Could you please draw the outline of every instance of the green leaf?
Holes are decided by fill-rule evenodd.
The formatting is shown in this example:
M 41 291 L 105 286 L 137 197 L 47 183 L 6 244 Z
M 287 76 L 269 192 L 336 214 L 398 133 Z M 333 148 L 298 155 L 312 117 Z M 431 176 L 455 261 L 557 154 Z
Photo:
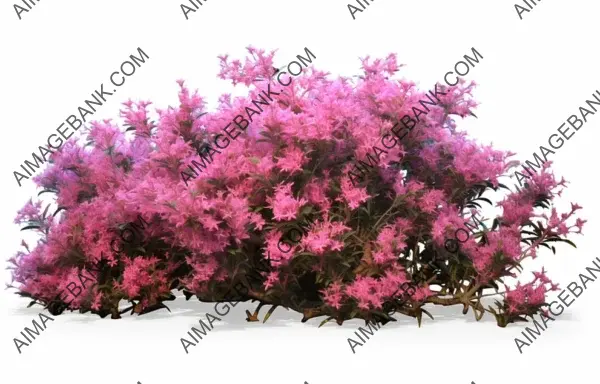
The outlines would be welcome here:
M 434 320 L 434 318 L 427 310 L 423 309 L 420 310 L 432 319 L 430 320 Z
M 379 311 L 377 311 L 373 310 L 372 313 L 380 316 L 387 320 L 391 321 L 395 321 L 397 320 L 391 317 L 387 314 L 383 312 Z
M 492 225 L 491 231 L 493 231 L 500 226 L 500 220 L 497 218 L 495 218 Z
M 61 211 L 66 209 L 66 207 L 60 207 L 54 212 L 53 217 L 54 217 Z
M 522 230 L 521 233 L 524 234 L 530 235 L 532 236 L 536 236 L 536 233 L 535 233 L 528 231 Z
M 278 306 L 279 305 L 275 305 L 271 307 L 267 313 L 264 318 L 263 323 L 265 323 L 274 311 Z
M 490 201 L 489 199 L 480 197 L 481 198 L 476 199 L 478 200 L 482 200 L 486 202 L 491 205 L 492 205 L 491 199 Z
M 334 319 L 334 317 L 330 317 L 322 321 L 318 327 L 319 328 L 329 321 L 333 319 Z
M 21 229 L 21 231 L 23 231 L 29 229 L 38 229 L 42 228 L 38 225 L 29 225 L 31 226 L 27 226 Z
M 50 192 L 51 193 L 57 193 L 57 191 L 48 189 L 46 189 L 42 190 L 42 191 L 38 193 L 38 197 L 39 196 L 44 193 Z
M 43 213 L 42 217 L 45 218 L 49 208 L 50 208 L 50 204 L 48 204 Z
M 565 242 L 569 244 L 575 248 L 577 248 L 577 246 L 571 241 L 567 239 L 557 238 L 549 238 L 544 241 L 544 243 L 549 242 Z

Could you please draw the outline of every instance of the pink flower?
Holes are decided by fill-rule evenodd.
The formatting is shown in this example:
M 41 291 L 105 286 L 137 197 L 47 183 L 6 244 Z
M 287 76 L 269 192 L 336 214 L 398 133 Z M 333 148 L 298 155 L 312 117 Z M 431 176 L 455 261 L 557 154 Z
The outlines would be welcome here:
M 344 243 L 339 240 L 339 236 L 350 230 L 350 228 L 339 222 L 322 221 L 313 223 L 308 232 L 301 240 L 301 245 L 308 251 L 318 255 L 322 255 L 329 251 L 342 251 L 343 249 Z
M 279 282 L 279 274 L 276 272 L 272 272 L 268 274 L 267 277 L 266 281 L 264 283 L 264 289 L 267 290 L 274 286 L 275 284 Z
M 359 207 L 361 203 L 366 202 L 371 196 L 367 193 L 365 188 L 359 187 L 354 187 L 348 177 L 342 177 L 340 185 L 343 199 L 338 197 L 338 201 L 344 201 L 348 204 L 351 209 L 355 209 Z
M 274 218 L 279 221 L 295 219 L 300 208 L 307 203 L 307 200 L 303 198 L 297 199 L 292 196 L 291 187 L 292 189 L 292 183 L 280 184 L 275 190 L 275 196 L 272 198 L 268 196 L 267 200 L 270 204 L 270 206 L 273 210 Z
M 277 167 L 284 171 L 288 172 L 292 174 L 302 171 L 302 167 L 306 162 L 305 154 L 298 148 L 292 147 L 284 150 L 284 156 L 276 161 Z
M 340 309 L 342 304 L 341 302 L 344 296 L 342 283 L 338 282 L 334 282 L 328 286 L 328 287 L 321 291 L 322 292 L 324 301 L 330 306 L 336 309 Z

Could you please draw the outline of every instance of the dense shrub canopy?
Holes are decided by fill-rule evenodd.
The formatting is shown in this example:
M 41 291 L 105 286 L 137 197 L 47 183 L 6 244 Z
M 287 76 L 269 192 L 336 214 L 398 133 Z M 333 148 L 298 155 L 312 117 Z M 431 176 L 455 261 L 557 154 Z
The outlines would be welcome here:
M 287 307 L 304 313 L 304 320 L 324 315 L 339 322 L 352 318 L 387 322 L 392 311 L 422 319 L 423 304 L 462 305 L 480 317 L 485 310 L 493 312 L 501 326 L 542 309 L 547 291 L 558 289 L 541 270 L 531 281 L 511 289 L 498 283 L 508 276 L 516 277 L 522 260 L 582 229 L 584 221 L 573 217 L 578 205 L 559 215 L 550 204 L 566 184 L 555 179 L 546 164 L 541 172 L 531 175 L 522 191 L 512 192 L 498 181 L 516 163 L 509 160 L 512 154 L 481 145 L 455 129 L 455 117 L 466 117 L 477 104 L 470 98 L 474 83 L 448 87 L 436 85 L 447 94 L 420 120 L 414 130 L 391 148 L 382 148 L 382 137 L 426 96 L 412 82 L 392 78 L 399 69 L 394 54 L 383 60 L 362 59 L 362 74 L 356 79 L 336 78 L 312 68 L 295 78 L 245 130 L 192 178 L 189 163 L 199 160 L 197 148 L 210 142 L 268 86 L 283 88 L 271 79 L 273 54 L 252 48 L 245 63 L 222 56 L 220 77 L 249 87 L 249 96 L 240 99 L 223 94 L 215 111 L 206 111 L 203 98 L 180 82 L 179 107 L 151 112 L 149 102 L 126 102 L 121 114 L 126 130 L 111 121 L 91 123 L 85 144 L 73 140 L 52 156 L 52 165 L 34 180 L 43 190 L 55 193 L 60 214 L 54 216 L 32 201 L 19 212 L 16 223 L 32 227 L 43 236 L 35 247 L 13 257 L 13 278 L 20 292 L 60 314 L 67 306 L 55 296 L 83 270 L 93 269 L 98 282 L 69 304 L 68 309 L 119 317 L 119 301 L 130 301 L 136 314 L 160 308 L 165 300 L 173 300 L 172 288 L 205 301 L 221 301 L 231 286 L 241 283 L 249 289 L 234 298 Z M 443 244 L 476 213 L 481 216 L 488 197 L 497 201 L 501 215 L 487 218 L 452 258 Z M 140 216 L 149 223 L 139 240 L 127 245 L 119 236 L 119 230 Z M 359 180 L 349 179 L 356 160 L 365 160 L 375 147 L 386 151 L 377 153 L 379 163 Z M 307 233 L 285 253 L 277 246 L 282 234 L 297 225 L 307 227 Z M 479 299 L 487 289 L 504 296 L 503 302 L 484 310 Z M 407 281 L 417 287 L 404 302 L 394 299 L 400 286 Z M 244 278 L 263 262 L 269 265 L 257 281 Z M 431 260 L 441 260 L 445 271 L 431 267 Z

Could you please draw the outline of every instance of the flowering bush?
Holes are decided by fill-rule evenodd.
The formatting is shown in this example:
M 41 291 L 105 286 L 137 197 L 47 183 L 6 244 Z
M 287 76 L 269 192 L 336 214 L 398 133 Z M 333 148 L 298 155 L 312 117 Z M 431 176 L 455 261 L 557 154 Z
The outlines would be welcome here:
M 419 107 L 424 95 L 412 82 L 391 78 L 400 69 L 393 54 L 382 60 L 362 59 L 363 74 L 355 81 L 346 78 L 328 79 L 328 74 L 311 68 L 282 91 L 270 76 L 274 54 L 248 47 L 251 56 L 244 63 L 221 56 L 221 77 L 249 87 L 249 99 L 222 95 L 216 112 L 206 112 L 204 99 L 180 82 L 179 107 L 150 112 L 150 102 L 126 102 L 122 111 L 125 132 L 110 120 L 90 124 L 86 143 L 70 142 L 51 156 L 52 165 L 34 180 L 46 192 L 55 193 L 59 213 L 51 214 L 38 203 L 31 202 L 21 209 L 15 221 L 43 235 L 34 249 L 13 256 L 13 277 L 20 294 L 48 307 L 56 315 L 67 309 L 120 318 L 120 300 L 129 302 L 132 313 L 145 313 L 165 306 L 163 302 L 174 299 L 173 288 L 202 301 L 225 301 L 224 294 L 240 283 L 246 288 L 226 300 L 257 301 L 260 307 L 248 320 L 255 320 L 262 305 L 281 306 L 302 312 L 304 321 L 321 315 L 340 324 L 350 318 L 387 323 L 392 310 L 421 320 L 425 304 L 462 305 L 466 314 L 470 307 L 478 320 L 487 310 L 495 315 L 500 327 L 543 310 L 547 291 L 558 289 L 541 270 L 532 282 L 502 291 L 498 285 L 507 277 L 518 277 L 521 262 L 543 246 L 555 250 L 551 243 L 565 240 L 569 233 L 581 232 L 584 221 L 573 216 L 579 205 L 560 215 L 550 204 L 567 183 L 555 179 L 547 164 L 527 181 L 527 187 L 515 193 L 498 181 L 516 162 L 508 160 L 513 154 L 477 144 L 455 128 L 454 116 L 467 117 L 476 104 L 470 96 L 475 83 L 440 88 L 439 100 L 407 136 L 382 149 L 379 141 L 401 117 Z M 268 84 L 282 93 L 245 127 L 239 126 L 243 133 L 215 156 L 204 154 L 204 167 L 196 172 L 188 165 L 199 158 L 199 147 L 216 141 L 216 134 L 244 110 Z M 482 203 L 493 203 L 488 197 L 498 198 L 501 215 L 483 220 L 488 223 L 461 245 L 458 254 L 451 258 L 443 243 L 465 224 L 465 208 L 482 215 Z M 66 304 L 56 297 L 64 282 L 81 271 L 96 271 L 97 284 L 86 287 L 78 299 Z M 139 215 L 147 224 L 141 237 L 125 244 L 117 233 Z M 350 159 L 363 159 L 373 149 L 379 162 L 357 180 Z M 299 226 L 307 228 L 301 239 L 282 252 L 280 238 L 288 229 Z M 490 290 L 506 298 L 485 309 L 480 299 Z M 408 282 L 414 288 L 400 300 L 394 295 Z M 444 265 L 443 272 L 433 267 L 432 261 Z M 261 268 L 258 279 L 246 278 Z

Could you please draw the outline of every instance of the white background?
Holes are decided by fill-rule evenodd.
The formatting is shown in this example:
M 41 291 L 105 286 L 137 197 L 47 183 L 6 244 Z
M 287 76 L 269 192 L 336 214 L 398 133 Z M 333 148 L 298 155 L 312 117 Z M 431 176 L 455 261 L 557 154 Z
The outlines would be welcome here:
M 519 21 L 513 2 L 463 0 L 375 1 L 353 20 L 344 0 L 267 1 L 210 0 L 186 20 L 177 2 L 148 0 L 42 1 L 19 21 L 9 0 L 0 3 L 1 79 L 0 96 L 4 142 L 0 156 L 0 175 L 3 187 L 0 221 L 4 261 L 16 253 L 23 235 L 13 221 L 17 211 L 36 192 L 30 179 L 19 188 L 12 173 L 45 140 L 102 83 L 108 84 L 110 74 L 140 46 L 151 58 L 99 109 L 94 118 L 117 118 L 120 103 L 130 98 L 153 101 L 158 108 L 178 104 L 176 79 L 184 79 L 214 105 L 219 95 L 233 88 L 217 78 L 219 53 L 243 59 L 246 45 L 278 50 L 276 66 L 282 66 L 309 48 L 317 57 L 313 65 L 334 75 L 358 75 L 361 56 L 383 57 L 396 52 L 400 63 L 408 64 L 399 74 L 429 89 L 474 46 L 485 58 L 464 78 L 477 81 L 478 119 L 470 118 L 457 125 L 484 143 L 493 142 L 498 149 L 517 151 L 519 160 L 531 159 L 531 154 L 600 87 L 597 47 L 598 3 L 580 0 L 542 2 Z M 300 324 L 301 315 L 278 308 L 267 323 L 245 323 L 244 310 L 252 307 L 242 303 L 215 325 L 215 329 L 186 355 L 179 340 L 207 312 L 214 314 L 214 305 L 178 300 L 168 304 L 173 313 L 162 311 L 139 317 L 126 316 L 119 321 L 78 314 L 62 315 L 47 323 L 48 328 L 19 356 L 12 339 L 36 317 L 41 307 L 25 308 L 29 301 L 13 294 L 14 290 L 0 291 L 0 383 L 80 383 L 157 384 L 178 383 L 317 384 L 383 382 L 400 383 L 496 384 L 508 382 L 597 382 L 594 345 L 600 341 L 596 328 L 600 283 L 594 283 L 521 355 L 513 340 L 524 328 L 513 324 L 502 330 L 488 314 L 478 324 L 471 313 L 463 317 L 459 308 L 432 308 L 436 321 L 425 318 L 421 329 L 411 317 L 385 326 L 353 355 L 347 342 L 361 321 L 317 328 L 321 318 Z M 545 265 L 551 277 L 564 288 L 598 255 L 594 247 L 600 209 L 597 199 L 597 145 L 600 116 L 589 116 L 588 122 L 553 156 L 555 172 L 572 183 L 557 205 L 565 211 L 571 201 L 583 205 L 582 216 L 589 220 L 582 236 L 573 237 L 579 249 L 560 244 L 556 257 L 545 250 L 534 266 Z M 9 272 L 4 271 L 1 280 L 10 281 Z

